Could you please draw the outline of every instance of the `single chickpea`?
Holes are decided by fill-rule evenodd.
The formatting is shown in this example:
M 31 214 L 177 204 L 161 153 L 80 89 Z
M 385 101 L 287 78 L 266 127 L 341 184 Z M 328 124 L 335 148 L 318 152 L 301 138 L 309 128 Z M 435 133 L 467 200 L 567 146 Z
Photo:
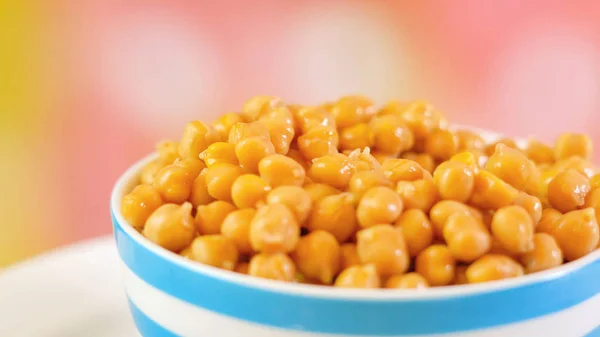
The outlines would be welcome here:
M 302 166 L 292 159 L 280 154 L 273 154 L 262 159 L 259 163 L 258 169 L 261 177 L 273 188 L 284 185 L 302 186 L 305 179 L 305 172 Z
M 529 160 L 525 154 L 518 149 L 511 148 L 502 144 L 498 144 L 493 155 L 489 157 L 485 167 L 488 171 L 512 186 L 516 189 L 525 191 L 532 194 L 539 194 L 539 185 L 541 177 L 538 169 L 533 161 Z
M 179 204 L 187 200 L 191 192 L 192 186 L 195 176 L 192 176 L 186 168 L 174 164 L 163 167 L 155 176 L 153 186 L 160 194 L 163 200 L 168 203 L 175 203 Z
M 164 140 L 156 143 L 156 150 L 158 154 L 158 159 L 166 165 L 171 164 L 175 162 L 175 160 L 179 158 L 178 148 L 179 144 L 177 142 L 168 140 Z
M 331 129 L 327 127 L 320 127 L 309 130 L 297 138 L 297 142 L 298 148 L 303 157 L 310 161 L 316 158 L 337 153 L 338 151 L 337 147 L 339 142 L 338 135 L 335 129 Z
M 302 109 L 298 112 L 298 117 L 296 120 L 302 134 L 308 133 L 312 130 L 318 128 L 323 128 L 335 131 L 336 127 L 335 118 L 325 109 L 321 107 L 317 106 L 318 107 L 306 107 Z
M 269 131 L 266 125 L 262 123 L 258 122 L 251 122 L 249 123 L 238 123 L 234 124 L 230 130 L 228 138 L 228 142 L 232 144 L 236 145 L 244 139 L 254 137 L 264 138 L 265 139 L 271 141 Z
M 381 166 L 385 176 L 390 180 L 395 183 L 399 181 L 411 181 L 430 178 L 431 176 L 428 171 L 423 168 L 417 163 L 413 161 L 405 159 L 401 159 L 389 159 L 383 162 Z
M 284 124 L 292 128 L 295 134 L 296 125 L 294 113 L 284 104 L 280 104 L 276 106 L 268 109 L 259 115 L 258 121 L 263 122 L 268 122 L 264 124 L 269 124 L 268 121 L 275 120 Z
M 263 114 L 270 110 L 280 106 L 284 106 L 284 102 L 280 98 L 273 96 L 259 95 L 261 96 L 256 96 L 250 99 L 244 103 L 241 114 L 244 120 L 250 122 L 255 121 Z
M 526 156 L 531 160 L 537 164 L 552 164 L 555 162 L 553 149 L 549 146 L 545 144 L 534 139 L 529 139 L 525 152 Z
M 300 237 L 300 228 L 295 216 L 291 210 L 286 206 L 282 204 L 271 204 L 259 208 L 252 221 L 250 227 L 250 240 L 252 247 L 255 251 L 266 253 L 272 253 L 281 252 L 286 253 L 294 250 Z
M 327 196 L 340 194 L 341 191 L 331 186 L 326 184 L 314 183 L 308 183 L 303 188 L 308 194 L 313 204 L 319 201 Z
M 314 203 L 314 204 L 307 223 L 307 227 L 310 231 L 323 230 L 327 231 L 334 235 L 340 244 L 346 241 L 355 233 L 357 226 L 357 218 L 355 208 L 354 208 L 352 195 L 348 193 L 343 193 L 326 196 Z
M 252 220 L 256 213 L 256 210 L 252 208 L 246 208 L 244 209 L 234 210 L 225 216 L 220 227 L 221 231 L 220 232 L 234 243 L 237 249 L 240 254 L 250 254 L 254 252 L 250 242 L 250 225 Z
M 248 274 L 257 277 L 274 280 L 288 282 L 294 281 L 296 273 L 296 267 L 292 259 L 287 255 L 283 253 L 260 253 L 252 257 L 249 264 Z
M 452 161 L 448 161 L 439 165 L 433 173 L 433 177 L 441 198 L 448 200 L 454 200 L 460 202 L 467 202 L 473 193 L 475 180 L 473 168 L 465 164 Z
M 408 251 L 410 257 L 416 257 L 419 253 L 432 244 L 433 240 L 433 228 L 426 213 L 418 209 L 409 209 L 402 213 L 395 223 L 396 228 L 401 228 L 406 244 Z
M 249 263 L 245 262 L 240 262 L 235 266 L 234 271 L 237 273 L 249 275 Z
M 590 183 L 591 189 L 595 189 L 600 188 L 600 174 L 596 174 L 590 179 Z
M 155 210 L 146 221 L 142 234 L 151 241 L 166 249 L 174 252 L 178 252 L 189 246 L 196 234 L 193 217 L 191 216 L 192 206 L 190 203 L 186 202 L 181 205 L 171 204 L 164 204 Z
M 553 236 L 562 250 L 564 257 L 567 261 L 572 261 L 584 256 L 596 249 L 600 239 L 600 231 L 594 210 L 591 207 L 586 209 L 573 211 L 566 213 L 559 218 L 549 234 Z
M 342 189 L 346 187 L 355 171 L 355 170 L 348 156 L 341 154 L 337 154 L 333 155 L 327 155 L 313 160 L 312 165 L 308 172 L 309 177 L 315 182 L 320 183 L 326 183 L 336 188 Z
M 340 137 L 339 144 L 342 150 L 351 150 L 359 148 L 371 147 L 375 142 L 375 136 L 372 129 L 368 124 L 364 123 L 360 123 L 353 126 L 348 127 L 340 131 Z
M 518 262 L 507 256 L 492 254 L 487 254 L 475 261 L 467 268 L 466 273 L 467 279 L 469 283 L 478 283 L 504 279 L 521 276 L 524 274 L 523 267 Z
M 590 208 L 594 209 L 596 216 L 600 215 L 600 189 L 594 189 L 589 193 L 587 194 L 586 199 L 584 206 L 586 208 Z
M 238 165 L 239 163 L 235 151 L 236 146 L 232 144 L 225 142 L 216 142 L 211 144 L 208 148 L 199 154 L 199 158 L 204 161 L 204 162 L 208 168 L 216 164 L 221 163 L 226 163 L 234 165 Z
M 397 220 L 403 209 L 403 202 L 401 197 L 392 188 L 381 186 L 377 186 L 367 190 L 360 200 L 356 210 L 356 214 L 359 225 L 363 228 L 365 228 L 379 224 L 390 224 Z
M 585 202 L 585 199 L 591 188 L 589 179 L 575 170 L 569 169 L 560 173 L 548 184 L 548 200 L 552 207 L 563 213 L 574 210 L 583 206 Z
M 352 193 L 356 200 L 360 200 L 367 190 L 373 187 L 380 186 L 392 187 L 392 183 L 380 172 L 376 171 L 361 171 L 353 174 L 349 182 L 348 187 L 348 191 Z
M 201 235 L 213 234 L 217 234 L 221 233 L 222 224 L 227 215 L 235 211 L 237 209 L 231 203 L 224 201 L 218 200 L 205 205 L 198 205 L 195 220 L 195 224 L 198 231 Z
M 401 115 L 403 111 L 407 108 L 409 102 L 397 100 L 389 100 L 381 109 L 376 113 L 380 116 L 387 115 Z
M 405 122 L 412 131 L 416 139 L 424 139 L 430 135 L 434 131 L 440 129 L 444 129 L 447 127 L 448 123 L 445 117 L 428 102 L 417 100 L 407 104 L 404 110 L 401 114 L 401 116 Z
M 205 175 L 206 171 L 202 171 L 193 181 L 188 201 L 189 200 L 195 208 L 201 205 L 205 205 L 215 200 L 208 192 L 208 187 L 207 187 Z
M 571 157 L 556 162 L 553 166 L 554 169 L 559 172 L 571 169 L 575 170 L 585 176 L 591 179 L 596 173 L 596 168 L 594 164 L 584 158 L 577 156 L 573 156 L 575 157 Z
M 452 214 L 459 213 L 466 213 L 474 216 L 482 221 L 483 221 L 482 213 L 478 210 L 465 204 L 458 202 L 450 200 L 444 200 L 435 204 L 430 211 L 430 217 L 435 236 L 438 238 L 443 238 L 443 232 L 445 224 L 447 220 Z
M 408 270 L 410 262 L 406 244 L 401 230 L 397 229 L 390 225 L 377 225 L 361 230 L 357 234 L 357 252 L 363 264 L 374 264 L 379 275 L 384 276 L 388 276 L 402 274 Z
M 466 271 L 468 267 L 469 266 L 463 265 L 457 265 L 455 268 L 455 273 L 454 278 L 451 283 L 453 285 L 460 285 L 467 284 L 468 280 L 466 275 Z
M 222 235 L 205 235 L 195 238 L 191 245 L 191 255 L 193 260 L 211 266 L 227 270 L 233 270 L 238 262 L 239 255 L 236 247 L 233 241 Z
M 434 158 L 430 155 L 426 153 L 407 152 L 402 154 L 402 158 L 404 159 L 411 160 L 417 163 L 426 170 L 430 173 L 433 173 L 436 167 L 436 164 Z
M 208 148 L 213 143 L 219 140 L 219 133 L 210 126 L 200 121 L 194 121 L 187 124 L 185 128 L 181 139 L 179 143 L 178 150 L 179 156 L 182 158 L 192 158 L 196 159 L 199 158 L 199 154 Z
M 518 192 L 516 189 L 493 174 L 485 170 L 480 170 L 475 173 L 475 182 L 473 192 L 470 199 L 470 203 L 478 207 L 486 209 L 496 209 L 513 204 L 515 199 L 518 197 Z
M 140 174 L 140 183 L 147 185 L 153 185 L 156 176 L 159 171 L 168 165 L 159 159 L 152 161 L 145 166 L 142 170 Z
M 233 202 L 238 208 L 244 208 L 257 207 L 260 203 L 264 203 L 266 195 L 271 190 L 265 180 L 257 175 L 253 174 L 243 174 L 236 178 L 231 187 L 231 194 Z
M 288 207 L 295 215 L 299 224 L 303 224 L 307 219 L 311 210 L 312 202 L 310 196 L 302 187 L 294 186 L 280 186 L 269 192 L 266 198 L 267 204 L 282 204 Z
M 431 286 L 441 286 L 450 284 L 454 277 L 456 262 L 451 252 L 448 247 L 442 244 L 434 244 L 422 251 L 417 257 L 415 261 L 415 266 L 416 272 L 423 276 Z
M 491 228 L 492 234 L 495 240 L 504 248 L 514 253 L 526 253 L 534 250 L 534 243 L 533 239 L 534 233 L 534 225 L 530 216 L 524 208 L 516 205 L 502 207 L 496 211 L 493 217 Z
M 231 128 L 237 123 L 243 122 L 243 118 L 237 113 L 227 113 L 223 115 L 216 120 L 211 124 L 215 131 L 219 134 L 219 138 L 223 141 L 227 141 Z
M 258 173 L 258 167 L 259 163 L 262 159 L 271 155 L 275 154 L 275 148 L 270 140 L 262 137 L 251 137 L 240 140 L 235 147 L 235 154 L 240 165 L 246 171 L 254 173 Z
M 425 140 L 425 152 L 429 154 L 434 158 L 438 160 L 447 160 L 451 158 L 458 150 L 458 139 L 455 134 L 451 131 L 447 130 L 436 130 L 431 133 Z
M 396 186 L 396 192 L 401 196 L 405 209 L 418 209 L 428 213 L 439 198 L 438 190 L 435 184 L 432 180 L 420 179 L 422 180 L 408 181 L 399 181 Z
M 132 226 L 138 230 L 142 230 L 148 218 L 155 210 L 161 206 L 162 202 L 161 197 L 159 192 L 151 186 L 147 185 L 138 185 L 128 194 L 123 197 L 120 210 L 125 220 Z
M 355 125 L 364 120 L 367 113 L 366 109 L 373 104 L 372 103 L 361 99 L 356 99 L 352 97 L 344 97 L 334 103 L 331 109 L 331 113 L 335 120 L 337 127 L 341 129 Z
M 535 227 L 540 220 L 542 216 L 542 204 L 539 198 L 530 195 L 524 192 L 519 192 L 519 196 L 515 199 L 514 204 L 523 207 L 527 212 L 530 216 Z
M 458 142 L 457 151 L 474 150 L 483 151 L 485 148 L 485 142 L 483 138 L 478 134 L 472 131 L 468 130 L 459 130 L 454 133 L 457 138 Z
M 429 284 L 425 278 L 419 274 L 415 272 L 411 272 L 403 275 L 395 275 L 389 278 L 386 282 L 385 287 L 391 289 L 420 289 L 429 288 Z
M 592 152 L 592 142 L 588 135 L 581 134 L 569 133 L 565 133 L 560 135 L 556 141 L 554 147 L 554 154 L 556 159 L 559 160 L 565 159 L 573 156 L 577 156 L 581 157 L 585 159 L 590 159 Z
M 287 156 L 291 158 L 301 165 L 304 169 L 306 172 L 309 168 L 309 164 L 304 158 L 298 149 L 290 149 L 287 154 Z
M 396 115 L 384 115 L 375 117 L 371 120 L 369 125 L 374 135 L 374 140 L 373 144 L 377 151 L 393 155 L 397 155 L 412 148 L 414 144 L 414 135 L 410 129 L 400 116 Z
M 332 284 L 334 278 L 339 272 L 341 268 L 341 255 L 340 246 L 335 237 L 328 232 L 322 230 L 318 230 L 300 238 L 295 250 L 291 255 L 299 271 L 305 276 L 309 278 L 318 280 L 324 284 Z
M 443 235 L 449 249 L 456 260 L 463 262 L 471 262 L 488 253 L 491 248 L 492 239 L 486 228 L 482 224 L 478 218 L 466 213 L 458 213 L 450 216 L 444 225 Z
M 197 158 L 179 158 L 174 161 L 173 165 L 180 167 L 186 170 L 191 179 L 195 179 L 206 167 L 205 163 L 201 160 Z
M 451 157 L 449 161 L 466 165 L 474 172 L 478 171 L 479 166 L 479 162 L 478 157 L 472 150 L 470 151 L 466 151 L 460 152 Z
M 551 235 L 544 233 L 536 233 L 534 236 L 534 250 L 525 254 L 521 255 L 520 260 L 527 273 L 532 273 L 559 266 L 563 261 L 563 257 L 562 252 L 555 239 Z
M 341 263 L 342 269 L 345 269 L 352 266 L 361 265 L 360 257 L 358 255 L 356 244 L 352 243 L 345 243 L 340 246 Z
M 488 157 L 493 155 L 496 150 L 498 144 L 502 144 L 510 148 L 517 149 L 518 149 L 518 147 L 514 140 L 507 138 L 504 138 L 497 140 L 487 145 L 485 149 L 485 153 Z
M 262 124 L 266 126 L 269 131 L 271 141 L 275 149 L 275 152 L 284 155 L 288 153 L 291 144 L 294 138 L 295 134 L 293 122 L 291 118 L 292 124 L 289 124 L 285 118 L 277 118 L 273 117 L 266 119 L 261 118 L 260 121 Z
M 542 212 L 540 219 L 537 224 L 536 228 L 536 232 L 547 233 L 551 233 L 556 225 L 557 221 L 562 215 L 562 213 L 555 209 L 551 208 L 545 208 Z
M 232 201 L 232 186 L 238 177 L 242 175 L 242 170 L 239 166 L 226 163 L 220 163 L 209 167 L 205 173 L 206 184 L 209 195 L 216 199 L 226 201 Z
M 355 266 L 352 266 L 345 269 L 339 274 L 335 281 L 334 285 L 335 287 L 350 288 L 379 288 L 381 285 L 381 280 L 374 265 L 359 265 Z

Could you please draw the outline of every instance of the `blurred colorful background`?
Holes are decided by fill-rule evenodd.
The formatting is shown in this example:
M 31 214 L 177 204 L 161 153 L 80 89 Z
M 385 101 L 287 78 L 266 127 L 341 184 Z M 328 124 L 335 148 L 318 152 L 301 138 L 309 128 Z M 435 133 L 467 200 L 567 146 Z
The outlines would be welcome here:
M 517 0 L 495 1 L 379 1 L 355 0 L 177 1 L 55 0 L 51 1 L 5 1 L 0 7 L 0 267 L 55 247 L 111 233 L 108 200 L 113 183 L 126 167 L 153 149 L 154 143 L 161 138 L 177 138 L 186 122 L 193 119 L 211 119 L 221 113 L 239 109 L 246 98 L 259 94 L 269 94 L 300 103 L 314 103 L 346 94 L 364 93 L 381 102 L 391 98 L 426 98 L 442 109 L 454 122 L 476 125 L 514 135 L 532 134 L 548 142 L 563 130 L 588 132 L 600 143 L 600 1 Z

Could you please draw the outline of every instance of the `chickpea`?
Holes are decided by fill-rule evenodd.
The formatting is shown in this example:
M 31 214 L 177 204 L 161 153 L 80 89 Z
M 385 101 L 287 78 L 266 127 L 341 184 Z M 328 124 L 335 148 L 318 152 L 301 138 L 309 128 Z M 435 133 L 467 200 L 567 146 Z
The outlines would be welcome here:
M 320 128 L 315 128 L 308 131 L 297 138 L 297 142 L 298 148 L 303 157 L 310 161 L 316 158 L 337 153 L 338 139 L 338 135 L 336 131 L 326 127 L 318 127 Z
M 516 189 L 525 191 L 532 194 L 539 194 L 540 173 L 534 162 L 528 159 L 520 150 L 511 148 L 500 143 L 496 148 L 494 154 L 490 156 L 485 166 L 486 170 L 508 183 Z
M 432 244 L 433 240 L 433 229 L 428 217 L 422 210 L 416 209 L 410 209 L 403 212 L 395 223 L 396 228 L 401 228 L 406 244 L 408 252 L 410 257 L 416 257 L 419 253 Z
M 435 170 L 433 174 L 434 181 L 437 188 L 442 199 L 453 200 L 460 202 L 467 202 L 473 193 L 475 181 L 474 173 L 472 168 L 465 164 L 453 161 L 448 161 L 439 165 Z
M 487 254 L 475 261 L 467 268 L 466 275 L 469 283 L 478 283 L 504 279 L 521 276 L 524 274 L 523 267 L 518 262 L 507 256 L 492 254 Z
M 244 169 L 249 172 L 258 173 L 258 167 L 259 163 L 262 159 L 271 155 L 275 154 L 275 148 L 269 139 L 261 137 L 250 137 L 240 140 L 235 147 L 235 154 L 240 165 Z
M 430 173 L 433 173 L 436 167 L 436 164 L 434 158 L 430 155 L 426 153 L 405 152 L 402 156 L 403 159 L 411 160 L 417 163 L 427 171 Z
M 424 139 L 430 135 L 433 131 L 447 128 L 448 123 L 444 116 L 431 105 L 427 102 L 418 100 L 408 103 L 401 116 L 405 122 L 412 131 L 416 139 Z
M 333 155 L 327 155 L 313 160 L 313 163 L 308 173 L 309 177 L 315 182 L 320 183 L 326 183 L 336 188 L 342 189 L 346 187 L 355 171 L 353 166 L 347 156 L 342 154 L 337 154 Z
M 191 249 L 191 255 L 193 260 L 211 266 L 227 270 L 233 270 L 237 264 L 239 255 L 235 245 L 233 241 L 222 235 L 204 235 L 198 237 L 192 242 Z
M 536 227 L 536 232 L 551 233 L 556 225 L 557 221 L 562 215 L 562 213 L 552 208 L 545 208 L 542 212 L 540 219 Z
M 237 113 L 227 113 L 223 115 L 216 120 L 211 124 L 215 131 L 219 134 L 219 138 L 223 141 L 227 141 L 229 134 L 231 129 L 235 124 L 243 122 L 243 118 Z
M 359 225 L 363 228 L 370 227 L 379 224 L 391 224 L 399 217 L 403 209 L 403 203 L 402 199 L 395 191 L 388 187 L 380 186 L 376 186 L 367 191 L 360 200 L 356 210 L 356 214 Z
M 345 243 L 340 246 L 341 263 L 342 269 L 345 269 L 352 266 L 361 265 L 360 257 L 358 255 L 356 244 L 352 243 Z
M 351 150 L 359 148 L 371 147 L 375 142 L 375 136 L 372 130 L 368 124 L 364 123 L 360 123 L 353 126 L 348 127 L 342 130 L 341 129 L 339 144 L 342 150 Z
M 315 129 L 323 128 L 334 131 L 336 130 L 336 126 L 335 119 L 329 112 L 321 107 L 305 107 L 298 112 L 297 124 L 299 125 L 300 131 L 302 134 L 306 134 Z
M 132 226 L 138 230 L 142 230 L 148 218 L 155 210 L 161 206 L 162 202 L 160 194 L 157 190 L 150 186 L 146 185 L 138 185 L 128 194 L 123 197 L 120 210 L 125 220 Z
M 571 211 L 561 216 L 557 221 L 549 234 L 553 236 L 562 250 L 564 257 L 567 261 L 572 261 L 584 256 L 596 249 L 600 239 L 600 233 L 594 209 L 590 208 L 581 210 Z
M 168 250 L 175 252 L 180 251 L 189 246 L 196 234 L 193 217 L 191 216 L 192 206 L 190 203 L 186 202 L 181 205 L 171 204 L 164 204 L 155 210 L 146 221 L 142 234 L 151 241 Z
M 469 266 L 463 265 L 457 265 L 455 268 L 455 273 L 453 281 L 450 283 L 453 285 L 460 285 L 467 284 L 468 280 L 466 275 L 466 271 L 468 267 Z
M 518 147 L 514 140 L 507 138 L 503 138 L 498 140 L 487 145 L 485 149 L 485 153 L 488 157 L 493 155 L 496 150 L 498 144 L 501 144 L 513 149 L 518 149 Z
M 289 208 L 282 204 L 271 204 L 259 208 L 250 225 L 250 240 L 252 247 L 255 251 L 266 253 L 272 253 L 281 252 L 286 253 L 294 250 L 300 237 L 300 228 L 294 214 Z
M 469 151 L 464 151 L 458 153 L 451 157 L 449 161 L 466 165 L 474 172 L 478 171 L 479 163 L 479 159 L 475 152 Z
M 237 273 L 249 275 L 249 263 L 245 262 L 240 262 L 235 266 L 234 271 Z
M 267 204 L 282 204 L 288 207 L 293 212 L 297 219 L 299 224 L 303 224 L 307 219 L 311 210 L 312 202 L 310 196 L 302 187 L 294 186 L 280 186 L 269 192 L 266 198 Z
M 252 208 L 247 208 L 243 209 L 235 210 L 226 215 L 221 224 L 221 234 L 231 240 L 235 245 L 239 254 L 251 254 L 253 251 L 250 241 L 250 225 L 252 220 L 256 213 L 256 210 Z
M 454 133 L 450 131 L 446 130 L 436 130 L 431 133 L 425 140 L 425 152 L 429 154 L 434 158 L 438 160 L 447 160 L 451 158 L 458 150 L 458 139 Z
M 273 154 L 262 159 L 259 163 L 259 172 L 261 177 L 273 188 L 284 185 L 302 186 L 305 179 L 305 172 L 301 165 L 292 159 L 280 154 Z
M 520 206 L 513 205 L 504 207 L 496 211 L 492 219 L 491 229 L 494 239 L 504 248 L 513 253 L 526 253 L 532 251 L 534 247 L 534 243 L 533 239 L 534 233 L 534 225 L 532 219 L 524 208 Z
M 456 260 L 463 262 L 471 262 L 488 253 L 491 248 L 491 236 L 487 231 L 478 218 L 472 215 L 465 213 L 456 213 L 449 217 L 444 226 L 443 235 L 449 249 Z
M 208 194 L 216 199 L 226 201 L 232 201 L 232 186 L 236 180 L 242 173 L 242 169 L 238 166 L 226 163 L 218 163 L 206 169 L 205 176 Z
M 594 189 L 589 193 L 587 194 L 586 199 L 584 206 L 586 208 L 590 208 L 594 209 L 595 213 L 595 214 L 600 215 L 600 189 Z
M 334 285 L 335 287 L 350 288 L 379 288 L 381 284 L 380 278 L 374 265 L 359 265 L 355 266 L 352 266 L 345 269 L 339 274 L 335 281 Z
M 187 247 L 180 252 L 179 255 L 187 259 L 193 259 L 192 254 L 191 245 Z
M 396 192 L 401 196 L 405 209 L 418 209 L 428 213 L 438 199 L 438 191 L 433 181 L 422 179 L 423 180 L 409 181 L 398 181 L 396 188 Z
M 571 211 L 583 206 L 585 202 L 586 195 L 590 192 L 591 186 L 588 178 L 576 171 L 571 169 L 559 173 L 548 185 L 548 200 L 552 206 L 554 208 L 563 213 Z
M 191 192 L 192 186 L 195 176 L 192 176 L 186 168 L 174 164 L 163 167 L 155 176 L 153 186 L 160 194 L 163 200 L 168 203 L 181 203 L 188 199 Z
M 576 170 L 576 171 L 589 178 L 592 178 L 596 173 L 596 167 L 592 163 L 585 159 L 581 157 L 576 156 L 574 157 L 570 157 L 566 159 L 561 160 L 555 163 L 553 167 L 557 172 L 564 171 L 570 169 Z
M 307 227 L 310 231 L 323 230 L 327 231 L 334 235 L 340 243 L 344 242 L 350 238 L 355 232 L 357 228 L 357 215 L 352 200 L 352 195 L 346 193 L 332 195 L 326 196 L 314 203 L 312 211 L 309 216 Z
M 356 200 L 360 200 L 367 190 L 373 187 L 380 186 L 392 187 L 392 183 L 380 172 L 374 171 L 361 171 L 353 174 L 349 182 L 348 187 L 348 192 L 352 192 Z
M 238 165 L 239 163 L 235 151 L 236 146 L 232 144 L 224 142 L 216 142 L 211 144 L 208 148 L 199 154 L 199 158 L 204 161 L 204 162 L 208 168 L 218 163 L 226 163 L 234 165 Z
M 260 122 L 256 122 L 244 123 L 237 123 L 233 125 L 230 131 L 228 138 L 228 142 L 232 144 L 236 145 L 244 139 L 254 137 L 264 138 L 265 139 L 271 141 L 270 136 L 267 126 Z
M 197 229 L 200 234 L 217 234 L 221 233 L 222 224 L 226 216 L 237 209 L 229 202 L 218 200 L 205 205 L 201 205 L 197 207 L 195 222 Z
M 191 179 L 195 179 L 206 167 L 205 163 L 201 160 L 196 158 L 179 158 L 174 161 L 173 165 L 180 167 L 186 170 Z
M 523 207 L 527 212 L 530 216 L 535 227 L 540 220 L 542 216 L 542 204 L 540 200 L 536 197 L 528 194 L 524 192 L 520 192 L 517 198 L 515 199 L 514 204 Z
M 482 213 L 478 210 L 462 203 L 450 200 L 445 200 L 439 202 L 434 205 L 430 211 L 430 217 L 435 236 L 439 238 L 443 237 L 444 226 L 447 220 L 452 214 L 459 213 L 466 213 L 474 216 L 479 219 L 483 220 Z
M 529 139 L 525 152 L 526 156 L 531 160 L 537 164 L 552 164 L 555 162 L 553 149 L 547 145 L 534 139 Z
M 490 172 L 484 170 L 480 170 L 475 173 L 475 182 L 473 192 L 469 202 L 478 207 L 486 209 L 496 209 L 513 204 L 515 199 L 518 197 L 518 191 L 513 187 L 502 180 Z
M 412 148 L 414 144 L 414 135 L 410 129 L 400 116 L 394 115 L 384 115 L 375 117 L 371 120 L 369 124 L 374 136 L 374 140 L 373 145 L 379 152 L 395 155 L 408 150 Z
M 590 183 L 591 189 L 595 189 L 600 188 L 600 174 L 596 174 L 590 179 Z
M 324 284 L 332 284 L 334 278 L 341 269 L 341 255 L 340 246 L 335 237 L 328 232 L 322 230 L 318 230 L 300 238 L 295 250 L 291 255 L 299 271 L 306 277 L 318 280 Z
M 331 109 L 331 113 L 335 120 L 337 127 L 341 129 L 355 125 L 364 120 L 367 113 L 367 108 L 373 103 L 362 99 L 356 99 L 352 97 L 343 97 L 335 103 Z
M 205 205 L 215 200 L 208 192 L 208 187 L 207 187 L 205 175 L 206 171 L 202 171 L 193 181 L 188 201 L 189 200 L 195 208 L 201 205 Z
M 264 203 L 267 193 L 271 190 L 270 188 L 264 179 L 254 174 L 242 174 L 236 178 L 231 187 L 231 195 L 233 202 L 237 207 L 242 208 L 256 207 L 262 203 Z
M 166 165 L 171 164 L 177 159 L 179 158 L 178 149 L 179 144 L 177 142 L 169 140 L 161 140 L 156 145 L 156 151 L 158 154 L 158 160 L 162 162 Z
M 296 149 L 290 149 L 287 154 L 287 156 L 291 158 L 301 165 L 304 169 L 306 172 L 309 168 L 309 165 L 300 152 Z
M 379 275 L 383 276 L 387 276 L 405 273 L 408 269 L 410 261 L 405 241 L 403 236 L 402 231 L 389 225 L 377 225 L 361 230 L 357 234 L 357 252 L 362 263 L 375 265 Z
M 459 130 L 454 133 L 458 142 L 457 150 L 459 151 L 472 150 L 476 150 L 481 151 L 485 150 L 485 141 L 481 136 L 476 133 L 469 130 Z
M 536 233 L 534 236 L 534 250 L 524 254 L 519 258 L 527 273 L 533 273 L 562 265 L 563 259 L 562 252 L 555 239 L 551 235 L 544 233 Z
M 303 187 L 308 194 L 313 204 L 319 201 L 327 196 L 339 194 L 341 193 L 341 191 L 331 186 L 326 184 L 314 183 L 310 183 Z
M 147 185 L 153 185 L 156 176 L 159 171 L 167 165 L 159 159 L 157 159 L 147 164 L 142 170 L 140 174 L 140 183 Z
M 271 142 L 273 143 L 276 153 L 282 154 L 284 155 L 288 153 L 291 144 L 294 138 L 295 134 L 293 120 L 290 115 L 289 121 L 293 121 L 291 125 L 286 118 L 261 118 L 260 122 L 267 127 L 269 131 Z
M 402 101 L 398 100 L 390 100 L 379 110 L 377 114 L 380 116 L 387 115 L 396 115 L 400 116 L 402 113 L 407 107 L 409 102 Z
M 386 283 L 385 287 L 391 289 L 421 289 L 428 288 L 429 284 L 425 278 L 419 274 L 415 272 L 411 272 L 403 275 L 395 275 L 389 278 Z
M 389 159 L 382 163 L 381 169 L 384 171 L 384 175 L 390 180 L 395 183 L 399 181 L 412 181 L 416 180 L 425 179 L 432 176 L 417 163 L 413 161 L 404 159 Z
M 581 157 L 585 159 L 590 159 L 592 152 L 592 141 L 587 135 L 581 134 L 565 133 L 560 135 L 556 141 L 554 147 L 554 154 L 557 160 L 565 159 L 573 156 L 577 156 Z
M 244 103 L 241 114 L 244 120 L 251 122 L 252 121 L 256 121 L 261 115 L 266 113 L 270 110 L 284 105 L 283 101 L 280 98 L 272 96 L 255 96 Z
M 249 265 L 248 274 L 254 276 L 274 280 L 288 282 L 294 281 L 296 273 L 296 267 L 292 259 L 287 255 L 283 253 L 259 253 L 261 254 L 254 255 L 250 261 Z
M 447 246 L 440 244 L 434 244 L 425 249 L 417 256 L 415 266 L 416 272 L 423 276 L 431 286 L 437 286 L 448 285 L 453 280 L 456 263 L 454 258 L 451 252 Z
M 218 133 L 210 126 L 200 121 L 194 121 L 187 124 L 185 128 L 181 139 L 179 143 L 178 150 L 179 156 L 182 158 L 192 158 L 196 159 L 199 158 L 199 154 L 208 148 L 214 142 L 218 141 L 219 137 Z

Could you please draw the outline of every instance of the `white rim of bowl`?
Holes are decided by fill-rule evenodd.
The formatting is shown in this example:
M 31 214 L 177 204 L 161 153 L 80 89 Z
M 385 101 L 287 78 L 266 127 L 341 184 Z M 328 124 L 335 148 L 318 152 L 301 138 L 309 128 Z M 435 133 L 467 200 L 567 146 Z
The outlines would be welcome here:
M 111 195 L 111 208 L 117 220 L 125 232 L 144 248 L 161 257 L 181 267 L 222 280 L 222 281 L 269 291 L 299 296 L 307 296 L 332 299 L 393 301 L 412 300 L 431 300 L 470 295 L 475 295 L 531 285 L 556 279 L 587 266 L 600 258 L 600 248 L 582 258 L 551 269 L 514 278 L 485 283 L 426 288 L 421 291 L 396 289 L 367 289 L 335 288 L 316 285 L 280 282 L 237 273 L 202 264 L 189 260 L 159 246 L 149 240 L 127 223 L 120 213 L 120 203 L 123 196 L 136 185 L 141 169 L 158 155 L 154 153 L 140 160 L 132 166 L 117 180 Z

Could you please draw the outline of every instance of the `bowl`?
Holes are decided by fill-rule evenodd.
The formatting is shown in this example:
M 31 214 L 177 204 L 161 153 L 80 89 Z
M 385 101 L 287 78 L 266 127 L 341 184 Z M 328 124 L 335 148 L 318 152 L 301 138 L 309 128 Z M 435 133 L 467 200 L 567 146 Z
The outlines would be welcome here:
M 151 155 L 132 166 L 118 180 L 111 195 L 111 211 L 117 248 L 123 264 L 124 282 L 131 312 L 137 328 L 144 337 L 172 336 L 243 337 L 247 336 L 268 337 L 401 336 L 509 336 L 513 337 L 550 336 L 600 336 L 600 250 L 557 268 L 517 278 L 481 284 L 431 288 L 423 291 L 372 289 L 345 289 L 299 284 L 291 284 L 257 278 L 215 268 L 190 261 L 158 246 L 145 238 L 125 221 L 119 210 L 121 198 L 135 186 L 141 169 L 157 155 Z

